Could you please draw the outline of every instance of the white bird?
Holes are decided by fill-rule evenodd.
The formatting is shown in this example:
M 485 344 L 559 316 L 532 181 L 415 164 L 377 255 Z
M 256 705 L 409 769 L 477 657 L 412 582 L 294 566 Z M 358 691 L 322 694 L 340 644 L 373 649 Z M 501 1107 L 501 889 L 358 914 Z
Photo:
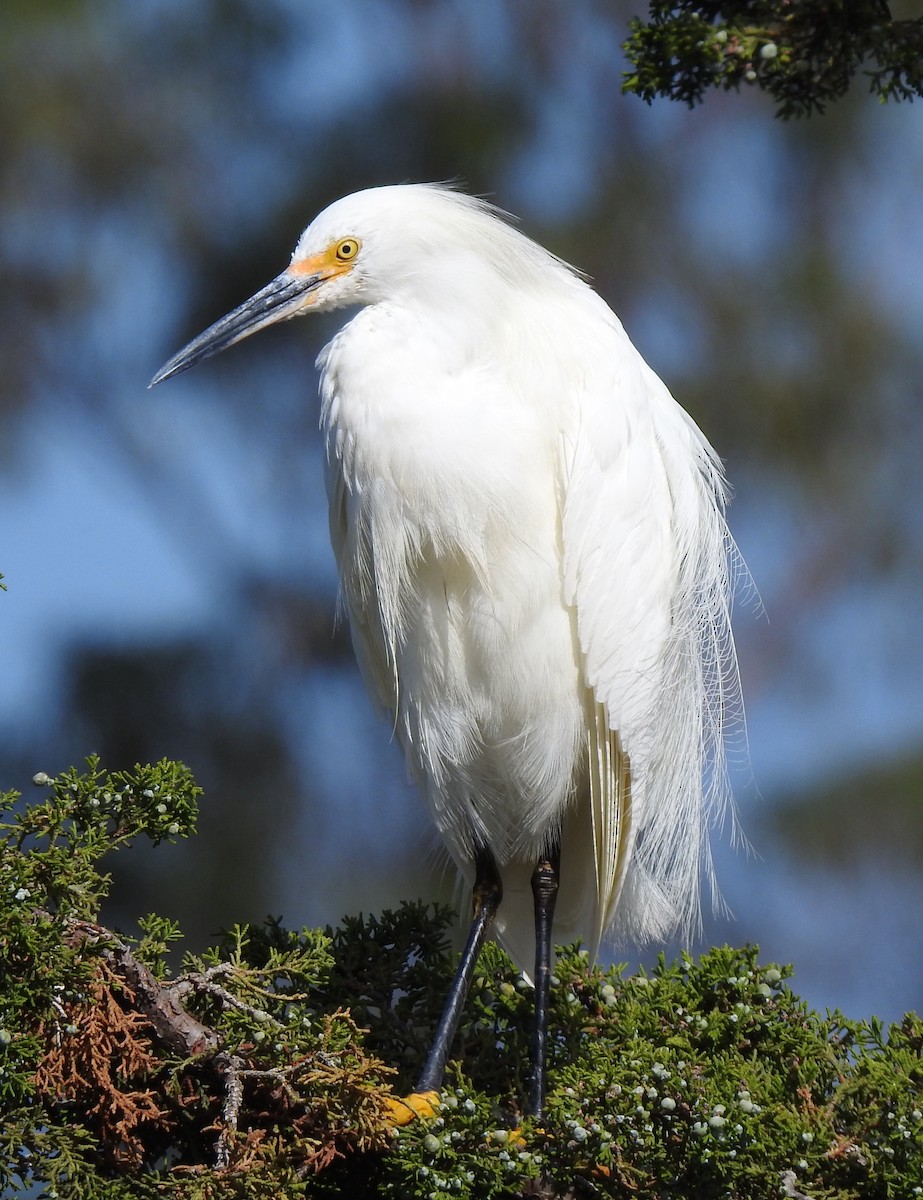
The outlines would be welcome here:
M 332 203 L 302 233 L 289 266 L 273 282 L 182 350 L 153 379 L 157 383 L 268 325 L 307 312 L 361 306 L 319 355 L 322 428 L 326 438 L 331 534 L 355 651 L 366 685 L 391 716 L 417 786 L 455 863 L 474 888 L 475 916 L 462 964 L 417 1091 L 438 1089 L 477 954 L 490 928 L 524 970 L 535 964 L 536 1010 L 529 1112 L 541 1112 L 552 935 L 562 942 L 581 935 L 594 953 L 605 937 L 658 940 L 699 925 L 701 876 L 714 885 L 708 830 L 727 808 L 723 728 L 737 706 L 737 674 L 730 624 L 733 551 L 724 517 L 725 487 L 721 464 L 704 436 L 632 345 L 614 313 L 574 270 L 516 230 L 492 206 L 444 186 L 412 185 L 368 189 Z

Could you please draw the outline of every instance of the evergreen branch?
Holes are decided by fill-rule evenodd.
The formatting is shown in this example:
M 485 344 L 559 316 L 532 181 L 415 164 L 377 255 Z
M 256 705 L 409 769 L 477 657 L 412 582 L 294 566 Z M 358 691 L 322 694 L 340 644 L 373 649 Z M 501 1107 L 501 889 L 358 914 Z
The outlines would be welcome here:
M 855 75 L 861 71 L 869 81 L 870 91 L 881 100 L 910 100 L 923 94 L 923 18 L 894 21 L 882 0 L 720 0 L 682 0 L 678 4 L 652 0 L 646 21 L 635 17 L 624 49 L 632 68 L 624 77 L 623 88 L 650 103 L 658 96 L 680 101 L 691 107 L 700 103 L 709 89 L 736 90 L 749 85 L 764 91 L 775 101 L 777 115 L 784 118 L 823 112 L 826 105 L 844 95 Z
M 450 913 L 412 904 L 374 918 L 350 918 L 337 933 L 286 929 L 277 921 L 233 928 L 216 946 L 171 975 L 165 949 L 179 935 L 174 923 L 149 915 L 137 943 L 104 928 L 95 915 L 106 886 L 97 859 L 124 845 L 130 829 L 160 838 L 194 822 L 194 784 L 175 763 L 109 776 L 93 760 L 89 773 L 42 780 L 51 798 L 0 821 L 0 1194 L 28 1187 L 81 1200 L 268 1200 L 349 1195 L 352 1200 L 472 1200 L 581 1194 L 648 1200 L 669 1194 L 771 1197 L 909 1196 L 923 1174 L 923 1022 L 911 1014 L 894 1027 L 813 1013 L 786 985 L 786 970 L 760 963 L 755 948 L 719 948 L 632 976 L 594 966 L 577 946 L 559 953 L 551 998 L 550 1092 L 541 1129 L 521 1119 L 515 1098 L 523 1094 L 530 1034 L 531 990 L 500 949 L 489 943 L 479 962 L 438 1116 L 394 1130 L 391 1081 L 409 1088 L 434 1026 L 454 963 L 446 945 Z

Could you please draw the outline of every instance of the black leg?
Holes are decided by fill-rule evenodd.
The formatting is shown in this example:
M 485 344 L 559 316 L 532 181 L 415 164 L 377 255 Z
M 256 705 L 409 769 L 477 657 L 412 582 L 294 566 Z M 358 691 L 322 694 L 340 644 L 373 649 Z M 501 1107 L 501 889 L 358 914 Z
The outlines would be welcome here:
M 477 854 L 475 862 L 476 874 L 473 892 L 473 917 L 460 963 L 452 983 L 434 1038 L 415 1088 L 418 1093 L 438 1090 L 441 1086 L 452 1041 L 456 1032 L 481 949 L 488 934 L 502 897 L 502 885 L 494 857 L 488 849 L 482 848 Z
M 546 1077 L 546 1054 L 550 981 L 552 970 L 552 921 L 559 884 L 560 864 L 560 847 L 556 842 L 537 864 L 531 879 L 534 900 L 536 941 L 534 982 L 535 990 L 534 1024 L 531 1048 L 532 1072 L 526 1114 L 533 1117 L 541 1117 L 545 1097 Z

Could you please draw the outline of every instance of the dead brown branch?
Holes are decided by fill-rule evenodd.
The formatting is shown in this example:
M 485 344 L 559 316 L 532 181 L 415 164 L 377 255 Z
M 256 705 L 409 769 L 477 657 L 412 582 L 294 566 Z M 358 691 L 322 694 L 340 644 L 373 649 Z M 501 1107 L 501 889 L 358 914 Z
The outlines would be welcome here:
M 144 1147 L 140 1136 L 146 1126 L 161 1125 L 168 1114 L 159 1105 L 154 1090 L 136 1084 L 157 1074 L 162 1066 L 145 1034 L 148 1024 L 145 1016 L 120 1002 L 119 995 L 126 988 L 123 980 L 116 976 L 108 962 L 101 958 L 91 988 L 83 998 L 62 1002 L 65 1024 L 58 1019 L 43 1023 L 39 1032 L 44 1038 L 46 1048 L 35 1075 L 35 1085 L 39 1093 L 60 1101 L 78 1102 L 99 1127 L 101 1141 L 113 1159 L 129 1169 L 141 1165 Z

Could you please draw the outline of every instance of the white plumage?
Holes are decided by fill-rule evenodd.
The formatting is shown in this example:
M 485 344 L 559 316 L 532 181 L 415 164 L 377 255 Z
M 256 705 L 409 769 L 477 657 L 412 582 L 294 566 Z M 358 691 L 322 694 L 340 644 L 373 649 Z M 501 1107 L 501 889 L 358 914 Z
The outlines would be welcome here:
M 320 356 L 322 416 L 327 448 L 331 532 L 355 649 L 366 684 L 391 715 L 417 785 L 456 864 L 471 880 L 474 845 L 490 847 L 504 880 L 496 933 L 523 968 L 531 967 L 533 951 L 531 877 L 536 861 L 561 834 L 561 887 L 554 926 L 560 940 L 582 935 L 594 950 L 609 934 L 647 941 L 698 925 L 701 876 L 712 877 L 708 833 L 727 800 L 722 749 L 725 714 L 736 711 L 736 670 L 730 630 L 729 542 L 722 469 L 706 439 L 635 350 L 615 315 L 578 275 L 477 200 L 443 187 L 416 185 L 370 189 L 333 203 L 304 231 L 287 272 L 171 360 L 157 378 L 164 378 L 271 322 L 305 311 L 361 305 Z
M 721 468 L 705 438 L 634 349 L 614 314 L 579 277 L 476 200 L 445 189 L 422 186 L 379 189 L 349 197 L 324 212 L 301 240 L 295 258 L 317 254 L 330 239 L 349 232 L 363 239 L 370 304 L 347 324 L 320 356 L 323 425 L 327 438 L 331 531 L 356 651 L 366 683 L 394 718 L 414 778 L 457 865 L 470 874 L 474 835 L 493 849 L 505 881 L 497 934 L 523 967 L 533 955 L 531 873 L 551 829 L 563 829 L 557 937 L 583 936 L 594 950 L 607 933 L 655 940 L 698 924 L 700 871 L 711 874 L 707 826 L 725 797 L 721 758 L 721 720 L 735 676 L 729 625 L 728 539 Z

